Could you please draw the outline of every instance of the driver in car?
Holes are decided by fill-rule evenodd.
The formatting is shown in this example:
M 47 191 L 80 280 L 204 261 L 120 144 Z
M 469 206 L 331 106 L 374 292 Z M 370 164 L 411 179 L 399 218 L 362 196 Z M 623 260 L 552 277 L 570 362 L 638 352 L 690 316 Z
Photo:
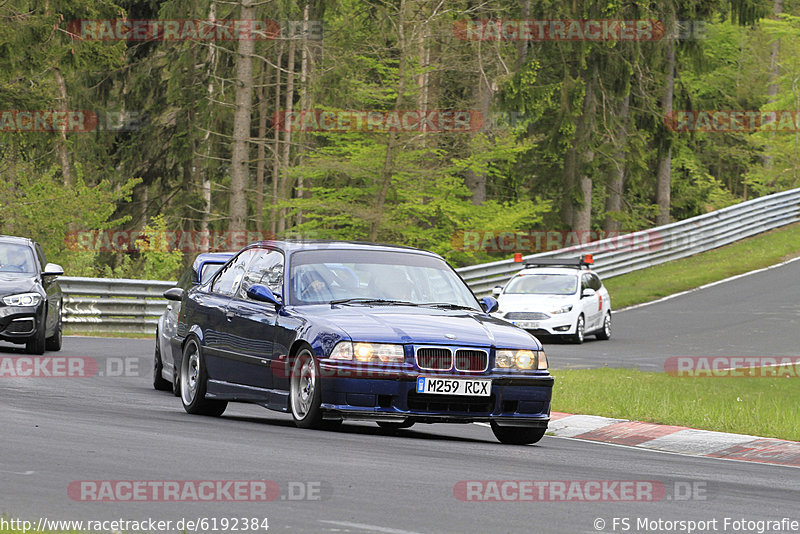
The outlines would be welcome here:
M 13 246 L 15 247 L 9 247 L 6 251 L 6 261 L 0 264 L 0 271 L 26 273 L 32 271 L 28 256 L 21 247 Z

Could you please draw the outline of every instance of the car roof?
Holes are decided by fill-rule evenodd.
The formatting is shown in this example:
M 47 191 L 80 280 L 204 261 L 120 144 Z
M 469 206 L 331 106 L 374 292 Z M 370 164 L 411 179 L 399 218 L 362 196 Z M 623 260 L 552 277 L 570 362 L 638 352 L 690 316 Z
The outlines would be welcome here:
M 540 274 L 576 275 L 583 273 L 588 273 L 597 274 L 588 269 L 580 269 L 569 267 L 531 267 L 523 269 L 517 273 L 517 275 Z
M 203 264 L 211 262 L 218 263 L 225 263 L 237 252 L 214 252 L 212 253 L 202 253 L 197 256 L 193 262 L 192 267 L 196 272 Z
M 13 236 L 4 235 L 0 235 L 0 242 L 7 243 L 25 244 L 29 246 L 34 246 L 34 241 L 28 238 Z
M 312 250 L 338 249 L 342 250 L 365 250 L 384 251 L 407 252 L 431 256 L 441 258 L 441 256 L 435 253 L 407 246 L 383 244 L 378 243 L 355 241 L 325 240 L 299 240 L 287 239 L 285 240 L 273 240 L 261 241 L 253 243 L 247 246 L 268 246 L 278 248 L 290 253 L 301 251 Z

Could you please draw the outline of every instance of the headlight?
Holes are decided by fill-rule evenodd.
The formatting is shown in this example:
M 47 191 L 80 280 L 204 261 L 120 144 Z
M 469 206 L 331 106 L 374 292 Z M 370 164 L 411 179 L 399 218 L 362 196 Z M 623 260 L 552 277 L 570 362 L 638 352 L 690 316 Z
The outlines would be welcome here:
M 573 309 L 573 305 L 566 305 L 552 311 L 551 314 L 560 314 L 569 312 Z
M 499 350 L 496 352 L 495 363 L 496 368 L 510 368 L 526 370 L 536 369 L 543 370 L 547 370 L 547 361 L 544 351 L 518 350 Z
M 330 359 L 341 360 L 354 360 L 360 362 L 404 363 L 405 358 L 403 345 L 393 344 L 360 343 L 340 342 L 335 346 L 330 355 Z
M 38 293 L 21 293 L 23 294 L 10 295 L 2 298 L 3 303 L 9 306 L 36 306 L 41 302 L 42 298 Z

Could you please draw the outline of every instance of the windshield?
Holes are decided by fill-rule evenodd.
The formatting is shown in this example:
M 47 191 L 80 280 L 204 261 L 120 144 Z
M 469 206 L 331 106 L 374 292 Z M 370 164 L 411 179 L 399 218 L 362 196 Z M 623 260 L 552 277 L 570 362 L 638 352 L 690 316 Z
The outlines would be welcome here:
M 350 299 L 401 301 L 412 304 L 436 304 L 468 307 L 477 311 L 482 311 L 473 294 L 446 262 L 439 258 L 414 253 L 362 250 L 343 250 L 327 249 L 298 252 L 292 255 L 290 273 L 290 297 L 293 304 L 317 304 Z
M 561 274 L 530 274 L 518 276 L 510 282 L 504 292 L 507 294 L 529 294 L 570 295 L 575 293 L 577 289 L 578 279 L 577 275 Z
M 5 243 L 0 243 L 0 272 L 36 274 L 35 259 L 33 253 L 30 247 L 24 245 Z

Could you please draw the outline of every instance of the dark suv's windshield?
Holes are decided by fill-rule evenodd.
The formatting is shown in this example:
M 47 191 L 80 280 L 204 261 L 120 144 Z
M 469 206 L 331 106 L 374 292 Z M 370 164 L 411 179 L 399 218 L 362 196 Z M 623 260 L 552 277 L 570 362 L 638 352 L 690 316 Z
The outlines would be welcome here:
M 32 249 L 25 245 L 10 243 L 0 243 L 0 272 L 11 273 L 17 273 L 36 274 L 35 260 Z

